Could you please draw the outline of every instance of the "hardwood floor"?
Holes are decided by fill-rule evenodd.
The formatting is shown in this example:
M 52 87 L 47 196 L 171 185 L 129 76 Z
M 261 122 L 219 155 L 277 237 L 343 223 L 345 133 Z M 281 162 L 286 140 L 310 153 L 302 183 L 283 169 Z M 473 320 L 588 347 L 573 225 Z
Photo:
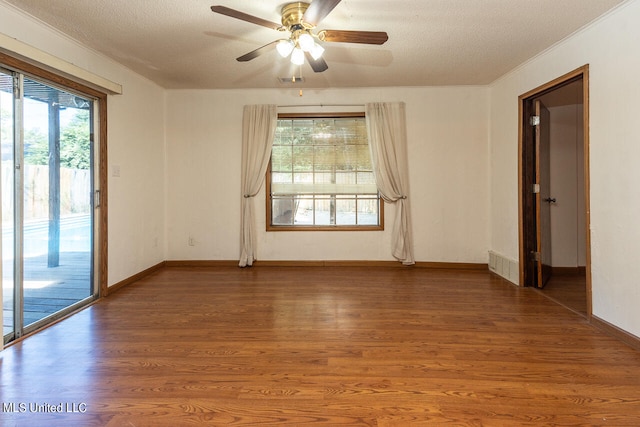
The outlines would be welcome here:
M 584 318 L 531 289 L 518 288 L 487 272 L 406 268 L 320 267 L 257 267 L 165 268 L 0 353 L 2 406 L 1 426 L 150 426 L 243 425 L 304 426 L 310 425 L 395 426 L 452 425 L 463 426 L 598 426 L 640 426 L 640 353 L 589 325 Z
M 545 287 L 541 292 L 548 297 L 572 310 L 584 316 L 587 316 L 587 304 L 586 277 L 582 274 L 561 274 L 559 275 L 553 275 Z

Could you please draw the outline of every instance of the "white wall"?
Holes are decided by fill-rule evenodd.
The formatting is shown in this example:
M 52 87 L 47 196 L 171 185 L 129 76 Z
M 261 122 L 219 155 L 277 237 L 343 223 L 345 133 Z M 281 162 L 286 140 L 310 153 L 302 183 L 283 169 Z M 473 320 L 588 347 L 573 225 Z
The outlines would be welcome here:
M 112 284 L 129 277 L 165 259 L 164 168 L 164 90 L 156 85 L 123 67 L 88 49 L 1 1 L 0 2 L 0 31 L 6 35 L 30 45 L 123 86 L 123 94 L 108 97 L 108 160 L 111 165 L 119 165 L 121 170 L 120 178 L 109 177 L 108 200 L 109 230 L 109 268 L 108 285 Z
M 514 259 L 518 259 L 518 188 L 517 159 L 518 139 L 517 128 L 518 96 L 581 66 L 590 64 L 590 159 L 591 235 L 593 315 L 640 337 L 640 316 L 637 309 L 640 305 L 640 264 L 637 260 L 640 249 L 640 201 L 637 184 L 640 180 L 640 146 L 636 122 L 640 111 L 637 100 L 640 95 L 640 56 L 637 52 L 640 35 L 640 1 L 634 0 L 624 5 L 594 24 L 508 74 L 491 85 L 490 147 L 491 237 L 491 249 Z
M 265 90 L 167 91 L 168 200 L 168 259 L 236 260 L 239 255 L 241 131 L 242 109 L 245 104 L 362 104 L 375 101 L 402 101 L 406 103 L 411 200 L 417 261 L 473 262 L 486 263 L 488 246 L 488 196 L 487 185 L 488 89 L 476 87 L 448 87 L 444 88 L 397 88 L 306 90 L 300 98 L 297 89 Z M 385 232 L 265 232 L 265 199 L 264 188 L 255 201 L 258 224 L 257 255 L 261 260 L 393 260 L 390 251 L 390 229 L 396 213 L 392 205 L 385 205 Z M 189 236 L 194 239 L 194 246 L 189 246 Z M 325 111 L 331 107 L 316 108 Z

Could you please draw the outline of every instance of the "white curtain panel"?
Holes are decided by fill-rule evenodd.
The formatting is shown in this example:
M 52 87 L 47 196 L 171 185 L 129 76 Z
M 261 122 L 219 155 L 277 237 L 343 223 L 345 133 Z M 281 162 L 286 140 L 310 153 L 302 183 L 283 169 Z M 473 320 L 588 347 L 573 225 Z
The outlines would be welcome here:
M 406 134 L 405 103 L 366 103 L 366 118 L 372 162 L 377 188 L 385 202 L 397 204 L 397 211 L 392 230 L 392 255 L 407 266 L 415 264 L 413 249 L 411 217 L 410 213 L 407 145 Z
M 246 105 L 243 111 L 243 123 L 241 173 L 242 204 L 241 215 L 241 238 L 239 267 L 252 266 L 256 250 L 255 243 L 254 196 L 258 193 L 263 183 L 268 165 L 277 122 L 277 105 Z

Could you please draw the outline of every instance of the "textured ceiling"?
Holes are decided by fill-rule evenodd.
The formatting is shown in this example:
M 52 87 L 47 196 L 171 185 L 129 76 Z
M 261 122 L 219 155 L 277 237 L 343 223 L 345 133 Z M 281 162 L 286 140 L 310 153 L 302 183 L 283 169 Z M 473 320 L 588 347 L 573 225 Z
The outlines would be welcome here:
M 386 31 L 390 40 L 381 46 L 340 43 L 325 43 L 325 59 L 330 68 L 322 73 L 314 73 L 308 65 L 294 69 L 273 50 L 249 62 L 237 62 L 235 58 L 281 37 L 277 31 L 211 12 L 210 5 L 219 4 L 274 22 L 280 23 L 280 9 L 286 2 L 266 0 L 13 0 L 0 0 L 13 5 L 86 45 L 108 56 L 166 88 L 275 88 L 286 86 L 277 79 L 301 74 L 306 81 L 298 86 L 314 88 L 340 87 L 486 85 L 571 34 L 625 0 L 342 0 L 317 29 Z

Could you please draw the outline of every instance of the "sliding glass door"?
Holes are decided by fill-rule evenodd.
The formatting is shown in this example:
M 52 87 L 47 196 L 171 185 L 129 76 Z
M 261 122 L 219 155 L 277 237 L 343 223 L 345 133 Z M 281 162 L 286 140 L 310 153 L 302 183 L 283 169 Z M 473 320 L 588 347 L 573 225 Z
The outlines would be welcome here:
M 6 340 L 13 335 L 14 329 L 14 233 L 14 205 L 13 201 L 14 189 L 14 156 L 15 126 L 16 120 L 15 116 L 16 104 L 15 94 L 16 90 L 14 77 L 11 73 L 0 68 L 0 155 L 1 161 L 0 186 L 0 195 L 2 203 L 2 239 L 1 243 L 2 267 L 3 325 L 3 334 Z
M 3 321 L 5 342 L 32 331 L 93 300 L 98 293 L 94 281 L 93 231 L 94 215 L 94 107 L 97 103 L 91 98 L 18 73 L 0 69 L 0 83 L 2 131 L 2 243 Z

